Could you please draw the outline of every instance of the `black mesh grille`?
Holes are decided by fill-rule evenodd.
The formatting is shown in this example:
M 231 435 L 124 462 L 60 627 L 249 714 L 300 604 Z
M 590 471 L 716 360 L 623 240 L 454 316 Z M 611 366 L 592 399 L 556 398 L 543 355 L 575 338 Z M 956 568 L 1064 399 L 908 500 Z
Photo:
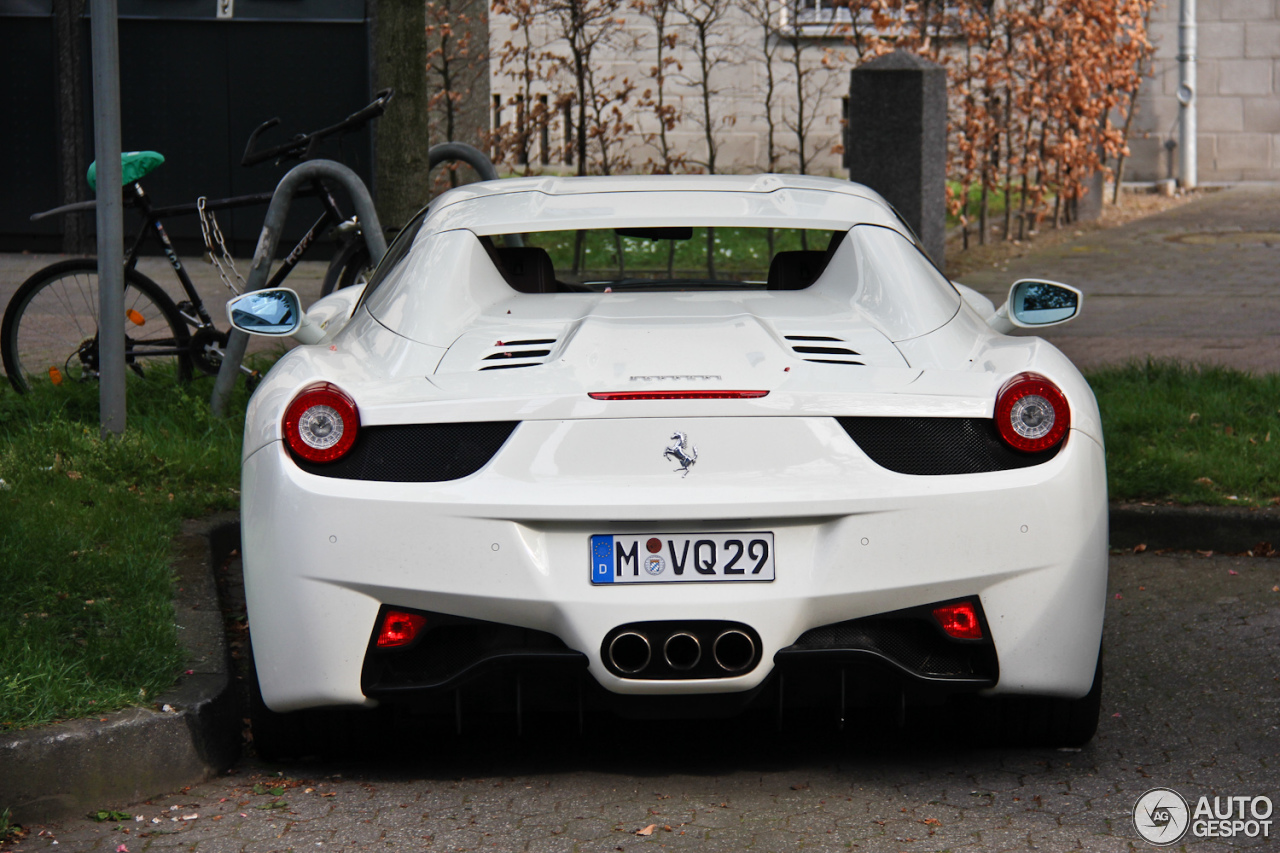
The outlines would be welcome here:
M 911 619 L 885 620 L 865 619 L 833 624 L 812 629 L 801 636 L 791 648 L 797 650 L 825 650 L 856 649 L 877 652 L 916 672 L 933 677 L 985 677 L 984 667 L 975 658 L 981 647 L 950 642 L 924 621 Z
M 1009 448 L 999 437 L 993 420 L 980 418 L 863 417 L 842 417 L 837 419 L 846 432 L 876 464 L 899 473 L 919 475 L 940 475 L 979 473 L 1022 468 L 1044 463 L 1056 456 L 1063 443 L 1041 453 L 1023 453 Z
M 299 467 L 312 474 L 337 478 L 395 482 L 434 482 L 458 479 L 475 473 L 495 455 L 517 426 L 519 422 L 474 422 L 460 423 L 372 426 L 362 428 L 351 450 L 340 460 L 330 463 L 312 463 L 292 454 Z
M 424 635 L 414 645 L 401 649 L 371 649 L 366 658 L 361 684 L 366 692 L 407 687 L 426 688 L 446 685 L 484 665 L 525 660 L 577 662 L 586 658 L 569 649 L 559 638 L 549 633 L 509 625 L 442 614 L 426 613 L 427 621 Z

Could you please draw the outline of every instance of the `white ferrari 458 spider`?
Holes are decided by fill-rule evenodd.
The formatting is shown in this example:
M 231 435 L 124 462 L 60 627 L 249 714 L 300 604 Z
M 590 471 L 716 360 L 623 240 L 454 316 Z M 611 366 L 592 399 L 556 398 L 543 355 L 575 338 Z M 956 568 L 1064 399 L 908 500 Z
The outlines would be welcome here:
M 771 175 L 514 179 L 473 184 L 443 194 L 403 228 L 365 286 L 339 291 L 303 314 L 291 290 L 263 290 L 233 299 L 228 312 L 240 330 L 298 338 L 257 389 L 248 411 L 243 454 L 243 560 L 254 658 L 263 701 L 276 714 L 330 706 L 417 705 L 461 714 L 470 707 L 524 709 L 536 701 L 610 709 L 623 716 L 733 714 L 749 706 L 826 708 L 955 700 L 991 709 L 1003 730 L 1035 743 L 1081 744 L 1094 734 L 1099 707 L 1108 534 L 1103 439 L 1094 395 L 1074 365 L 1045 340 L 1006 332 L 1067 321 L 1080 310 L 1080 292 L 1052 281 L 1019 280 L 1001 307 L 942 275 L 895 212 L 869 188 L 833 179 Z

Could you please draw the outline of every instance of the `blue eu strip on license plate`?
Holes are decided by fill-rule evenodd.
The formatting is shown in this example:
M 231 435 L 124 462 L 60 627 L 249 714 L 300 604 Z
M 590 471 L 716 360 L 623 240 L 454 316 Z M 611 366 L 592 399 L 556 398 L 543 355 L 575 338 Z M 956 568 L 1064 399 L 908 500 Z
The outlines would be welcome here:
M 773 532 L 737 532 L 726 533 L 615 535 L 591 535 L 591 584 L 768 581 L 775 580 Z

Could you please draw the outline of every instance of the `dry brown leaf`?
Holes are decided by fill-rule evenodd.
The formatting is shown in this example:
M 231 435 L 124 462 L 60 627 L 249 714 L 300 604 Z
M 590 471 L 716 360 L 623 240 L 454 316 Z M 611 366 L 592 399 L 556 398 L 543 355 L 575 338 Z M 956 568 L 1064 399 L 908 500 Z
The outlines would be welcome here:
M 1134 554 L 1142 553 L 1147 550 L 1147 545 L 1144 543 L 1140 543 L 1132 549 Z
M 647 837 L 652 835 L 658 824 L 651 824 L 643 828 L 636 830 L 634 834 Z

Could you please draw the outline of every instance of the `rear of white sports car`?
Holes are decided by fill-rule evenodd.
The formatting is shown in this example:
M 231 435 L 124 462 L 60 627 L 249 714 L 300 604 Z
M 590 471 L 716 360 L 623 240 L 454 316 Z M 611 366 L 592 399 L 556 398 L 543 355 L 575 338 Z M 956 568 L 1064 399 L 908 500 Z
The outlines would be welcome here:
M 1080 741 L 1092 734 L 1106 581 L 1106 493 L 1101 431 L 1092 392 L 1066 358 L 1039 339 L 1000 336 L 923 257 L 888 209 L 856 185 L 750 179 L 632 182 L 505 181 L 445 197 L 401 235 L 364 294 L 341 293 L 313 313 L 327 317 L 327 337 L 284 356 L 255 394 L 248 417 L 243 474 L 243 552 L 254 656 L 263 697 L 272 710 L 399 703 L 460 709 L 472 697 L 517 706 L 538 692 L 627 714 L 732 713 L 756 701 L 845 707 L 872 701 L 932 701 L 963 693 L 1040 696 L 1061 740 Z M 825 245 L 775 253 L 760 281 L 704 269 L 699 280 L 675 272 L 672 248 L 663 274 L 589 271 L 582 246 L 548 239 L 610 228 L 621 268 L 625 238 L 638 252 L 711 225 L 717 231 L 793 228 L 830 236 Z

